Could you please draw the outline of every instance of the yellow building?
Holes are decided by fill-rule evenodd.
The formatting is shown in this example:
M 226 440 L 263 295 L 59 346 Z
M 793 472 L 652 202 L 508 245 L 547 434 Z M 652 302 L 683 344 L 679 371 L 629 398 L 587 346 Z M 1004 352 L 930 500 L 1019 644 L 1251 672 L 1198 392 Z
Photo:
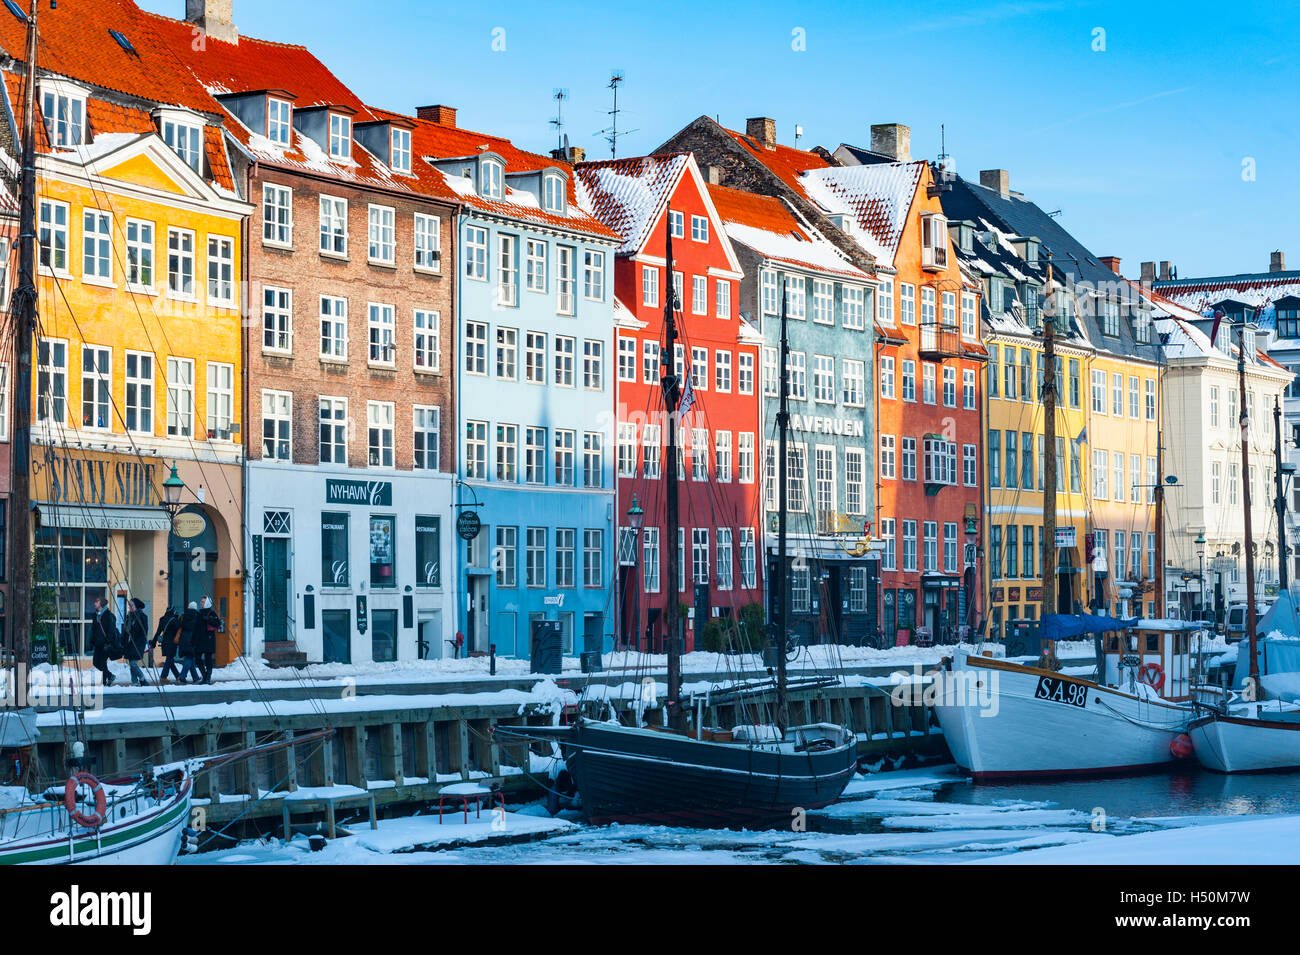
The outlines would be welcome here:
M 157 132 L 113 132 L 84 130 L 64 148 L 43 152 L 38 161 L 39 313 L 34 377 L 32 491 L 39 512 L 35 531 L 36 585 L 56 588 L 57 600 L 39 605 L 55 617 L 63 653 L 85 653 L 88 615 L 95 596 L 107 596 L 120 618 L 129 598 L 143 598 L 154 625 L 169 604 L 178 610 L 208 594 L 227 625 L 217 644 L 220 663 L 239 652 L 242 630 L 241 326 L 243 222 L 253 208 L 210 182 L 211 168 L 199 144 L 205 140 L 205 119 L 187 111 L 160 110 L 152 118 L 181 145 L 173 149 Z M 174 466 L 185 487 L 175 519 L 165 506 L 163 486 Z M 67 136 L 66 129 L 47 125 L 47 135 Z

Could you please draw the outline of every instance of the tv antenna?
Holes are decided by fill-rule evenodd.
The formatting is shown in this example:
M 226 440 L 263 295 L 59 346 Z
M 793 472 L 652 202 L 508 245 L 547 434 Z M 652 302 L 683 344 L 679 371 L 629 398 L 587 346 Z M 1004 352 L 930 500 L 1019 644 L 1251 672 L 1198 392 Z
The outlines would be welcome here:
M 556 128 L 557 138 L 557 150 L 563 150 L 565 146 L 565 142 L 563 132 L 563 101 L 568 97 L 569 93 L 568 88 L 557 88 L 553 90 L 553 97 L 557 103 L 556 114 L 554 118 L 550 120 L 550 124 Z
M 617 158 L 617 144 L 619 136 L 625 136 L 638 130 L 627 130 L 619 131 L 618 126 L 618 117 L 622 111 L 618 105 L 618 93 L 619 87 L 624 81 L 624 74 L 622 70 L 613 70 L 607 87 L 612 91 L 613 104 L 612 109 L 606 112 L 611 116 L 611 125 L 598 133 L 604 136 L 611 146 L 611 159 Z

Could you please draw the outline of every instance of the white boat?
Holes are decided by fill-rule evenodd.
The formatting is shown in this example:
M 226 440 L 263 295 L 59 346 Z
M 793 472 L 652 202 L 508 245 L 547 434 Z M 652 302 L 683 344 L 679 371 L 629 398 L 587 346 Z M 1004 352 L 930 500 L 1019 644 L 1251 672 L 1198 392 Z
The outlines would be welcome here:
M 83 817 L 97 814 L 91 793 L 86 805 L 77 797 L 72 812 L 63 800 L 31 802 L 0 809 L 0 864 L 98 864 L 171 865 L 178 855 L 189 819 L 193 779 L 187 772 L 157 780 L 143 778 L 103 784 L 103 808 L 88 826 L 74 818 L 74 811 Z M 79 796 L 86 796 L 86 786 L 79 786 Z
M 1118 635 L 1101 657 L 1105 684 L 1084 676 L 958 651 L 946 671 L 936 677 L 934 709 L 954 761 L 978 780 L 1119 774 L 1158 769 L 1189 755 L 1190 746 L 1180 739 L 1194 713 L 1188 698 L 1190 682 L 1186 631 L 1162 629 L 1164 622 L 1144 621 L 1162 626 L 1135 627 L 1122 654 Z
M 1261 772 L 1300 769 L 1300 706 L 1271 701 L 1266 703 L 1250 703 L 1226 712 L 1211 712 L 1192 721 L 1188 729 L 1198 761 L 1207 769 L 1222 773 Z

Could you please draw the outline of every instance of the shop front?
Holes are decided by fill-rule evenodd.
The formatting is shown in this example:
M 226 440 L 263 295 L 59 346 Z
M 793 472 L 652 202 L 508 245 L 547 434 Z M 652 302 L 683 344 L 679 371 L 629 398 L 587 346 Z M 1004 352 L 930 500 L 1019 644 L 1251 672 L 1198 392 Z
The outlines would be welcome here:
M 250 582 L 247 599 L 252 655 L 288 645 L 305 654 L 308 661 L 343 664 L 428 659 L 450 655 L 456 620 L 453 540 L 455 535 L 450 476 L 393 471 L 372 472 L 251 462 L 248 468 L 248 543 Z

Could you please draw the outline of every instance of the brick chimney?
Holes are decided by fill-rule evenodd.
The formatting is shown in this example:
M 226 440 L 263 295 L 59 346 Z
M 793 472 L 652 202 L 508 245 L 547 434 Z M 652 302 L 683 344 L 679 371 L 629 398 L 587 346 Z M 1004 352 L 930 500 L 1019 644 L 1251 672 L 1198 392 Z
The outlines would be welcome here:
M 231 43 L 239 43 L 239 32 L 233 23 L 233 0 L 186 0 L 186 21 L 196 25 L 208 36 Z
M 419 106 L 416 111 L 417 118 L 456 129 L 456 108 L 443 105 Z
M 577 164 L 583 162 L 585 158 L 585 148 L 577 146 L 570 146 L 565 148 L 559 148 L 551 150 L 550 154 L 553 158 L 573 164 Z
M 1009 172 L 1000 168 L 992 170 L 981 170 L 980 175 L 980 184 L 984 187 L 996 191 L 1004 198 L 1010 197 Z
M 1140 280 L 1144 284 L 1149 284 L 1156 281 L 1156 265 L 1154 261 L 1141 262 Z
M 1280 250 L 1271 252 L 1270 259 L 1270 263 L 1269 272 L 1281 272 L 1285 271 L 1284 253 Z
M 1117 256 L 1098 256 L 1099 261 L 1107 268 L 1118 275 L 1121 274 L 1120 267 L 1121 259 Z
M 722 185 L 722 172 L 721 167 L 714 165 L 705 165 L 703 168 L 704 177 L 707 183 L 711 185 Z
M 765 149 L 773 149 L 776 144 L 776 123 L 774 119 L 766 117 L 747 118 L 746 125 L 746 135 L 755 141 Z
M 1159 264 L 1159 281 L 1171 281 L 1173 276 L 1171 262 L 1167 261 L 1161 261 Z
M 870 148 L 872 152 L 889 157 L 895 162 L 910 162 L 912 157 L 910 151 L 910 127 L 900 124 L 875 124 L 870 127 Z

